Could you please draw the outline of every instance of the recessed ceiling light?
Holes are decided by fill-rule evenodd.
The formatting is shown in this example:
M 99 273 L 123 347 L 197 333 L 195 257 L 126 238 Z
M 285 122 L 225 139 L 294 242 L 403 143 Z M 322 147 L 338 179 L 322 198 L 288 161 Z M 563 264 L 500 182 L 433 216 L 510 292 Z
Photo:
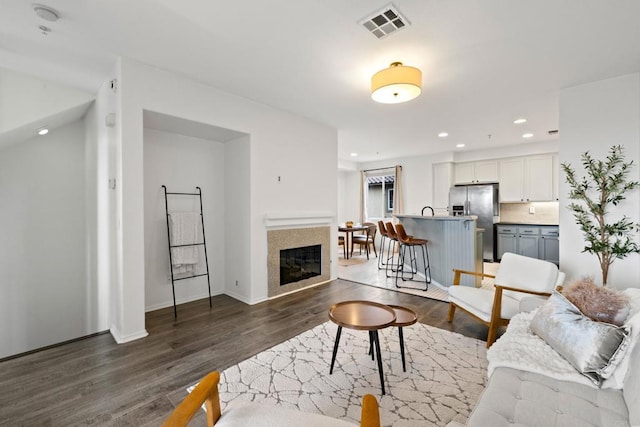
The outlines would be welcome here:
M 349 154 L 351 155 L 349 156 L 353 157 L 357 157 L 358 155 L 358 153 L 353 152 Z
M 33 6 L 36 15 L 45 20 L 51 22 L 56 22 L 60 17 L 60 13 L 55 10 L 47 6 L 35 4 Z
M 521 136 L 524 138 L 530 138 L 534 136 L 533 133 L 526 133 Z
M 527 122 L 527 119 L 523 118 L 519 118 L 513 121 L 514 124 L 522 124 Z
M 446 132 L 440 132 L 438 135 L 438 137 L 443 138 L 447 137 L 448 135 L 448 133 Z
M 465 144 L 456 144 L 456 145 L 457 148 L 461 148 L 465 147 Z
M 41 128 L 39 129 L 38 129 L 37 133 L 40 135 L 45 135 L 50 131 L 46 128 Z

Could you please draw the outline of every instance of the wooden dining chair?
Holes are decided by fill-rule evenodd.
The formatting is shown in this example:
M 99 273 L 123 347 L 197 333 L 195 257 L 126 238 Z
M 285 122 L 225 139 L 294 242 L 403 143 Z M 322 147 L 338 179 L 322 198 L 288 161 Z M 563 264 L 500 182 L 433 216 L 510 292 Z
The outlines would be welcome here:
M 359 245 L 360 255 L 362 252 L 362 246 L 364 246 L 366 251 L 367 259 L 369 259 L 370 249 L 372 247 L 376 257 L 377 257 L 377 251 L 375 247 L 375 238 L 377 230 L 376 224 L 370 222 L 366 222 L 362 225 L 367 227 L 365 234 L 359 235 L 353 235 L 352 240 L 351 251 L 351 255 L 353 255 L 353 248 L 355 244 Z
M 343 247 L 343 258 L 346 259 L 347 257 L 347 252 L 345 238 L 344 236 L 338 236 L 338 245 Z

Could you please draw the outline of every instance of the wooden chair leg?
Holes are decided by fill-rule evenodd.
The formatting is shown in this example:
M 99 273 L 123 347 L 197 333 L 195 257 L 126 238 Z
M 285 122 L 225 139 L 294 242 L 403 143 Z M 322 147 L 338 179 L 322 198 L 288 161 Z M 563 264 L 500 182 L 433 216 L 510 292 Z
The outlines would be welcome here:
M 451 302 L 449 304 L 449 307 L 447 320 L 450 324 L 452 322 L 454 317 L 456 305 Z
M 488 335 L 487 339 L 487 343 L 486 347 L 489 348 L 495 342 L 499 325 L 497 323 L 493 322 L 492 322 L 489 327 Z
M 375 241 L 371 242 L 371 245 L 373 248 L 374 253 L 376 257 L 378 257 L 377 252 L 375 245 Z

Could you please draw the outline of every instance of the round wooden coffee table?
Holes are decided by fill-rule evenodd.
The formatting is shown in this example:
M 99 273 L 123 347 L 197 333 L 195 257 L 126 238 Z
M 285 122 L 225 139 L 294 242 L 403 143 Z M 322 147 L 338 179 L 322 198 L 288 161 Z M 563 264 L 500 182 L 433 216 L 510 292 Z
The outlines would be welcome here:
M 343 327 L 356 330 L 365 330 L 369 332 L 369 337 L 375 348 L 380 379 L 381 383 L 382 393 L 384 396 L 385 392 L 380 346 L 378 334 L 378 330 L 393 325 L 396 320 L 396 313 L 393 308 L 386 305 L 369 301 L 354 300 L 356 301 L 346 301 L 335 304 L 329 309 L 329 316 L 330 320 L 338 325 L 334 346 L 330 370 L 330 375 L 332 373 L 337 353 L 341 332 Z

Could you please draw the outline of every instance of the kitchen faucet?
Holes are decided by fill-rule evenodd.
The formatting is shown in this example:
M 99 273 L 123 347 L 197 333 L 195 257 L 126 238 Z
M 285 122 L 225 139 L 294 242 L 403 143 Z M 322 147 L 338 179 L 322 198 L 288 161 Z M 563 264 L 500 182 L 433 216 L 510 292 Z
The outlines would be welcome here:
M 430 209 L 431 211 L 432 216 L 434 216 L 435 215 L 434 210 L 431 206 L 426 206 L 422 208 L 421 215 L 424 216 L 424 213 L 425 209 Z

